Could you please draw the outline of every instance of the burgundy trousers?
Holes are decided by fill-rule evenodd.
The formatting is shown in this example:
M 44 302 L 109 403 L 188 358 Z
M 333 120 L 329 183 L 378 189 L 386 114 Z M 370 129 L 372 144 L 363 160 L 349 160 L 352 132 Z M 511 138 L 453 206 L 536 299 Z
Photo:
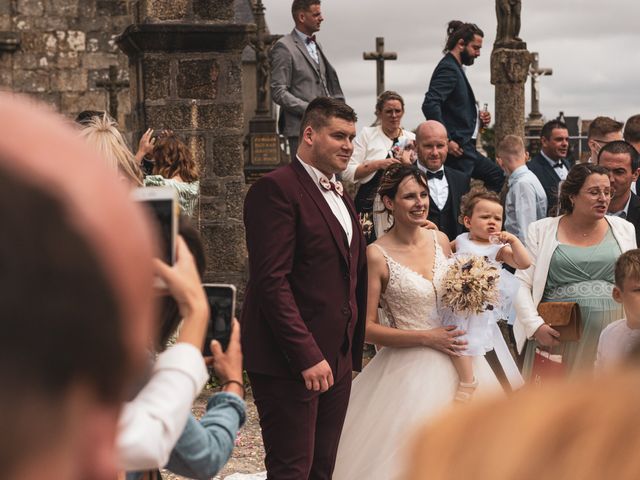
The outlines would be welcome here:
M 336 381 L 328 391 L 321 393 L 307 390 L 303 381 L 250 373 L 249 376 L 259 417 L 266 454 L 265 463 L 267 471 L 267 480 L 330 480 L 333 472 L 338 446 L 350 394 L 352 376 L 350 370 Z

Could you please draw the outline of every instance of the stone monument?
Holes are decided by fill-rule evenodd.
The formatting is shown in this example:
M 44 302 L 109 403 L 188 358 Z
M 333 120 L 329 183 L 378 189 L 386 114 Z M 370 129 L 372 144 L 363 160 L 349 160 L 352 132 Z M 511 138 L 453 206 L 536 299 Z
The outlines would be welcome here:
M 244 286 L 246 254 L 242 216 L 242 208 L 245 191 L 242 142 L 243 126 L 242 72 L 241 53 L 255 29 L 254 25 L 236 23 L 234 17 L 234 0 L 141 0 L 135 4 L 134 24 L 128 26 L 116 42 L 129 59 L 134 138 L 138 138 L 148 128 L 174 130 L 185 142 L 202 168 L 200 206 L 196 219 L 204 241 L 207 260 L 206 280 L 233 283 L 240 287 Z
M 261 176 L 286 163 L 290 159 L 284 150 L 284 138 L 277 133 L 276 122 L 271 110 L 270 87 L 270 68 L 269 50 L 282 35 L 269 35 L 267 32 L 264 13 L 265 8 L 261 0 L 257 0 L 254 5 L 253 10 L 256 27 L 256 32 L 250 40 L 255 53 L 256 63 L 256 107 L 254 117 L 250 120 L 245 151 L 246 155 L 244 172 L 246 183 L 253 183 Z
M 517 0 L 496 0 L 496 11 L 498 22 L 497 34 L 491 57 L 491 82 L 495 87 L 495 140 L 496 146 L 508 133 L 524 137 L 524 115 L 525 110 L 524 87 L 528 74 L 531 61 L 531 55 L 526 49 L 526 43 L 519 38 L 521 1 Z

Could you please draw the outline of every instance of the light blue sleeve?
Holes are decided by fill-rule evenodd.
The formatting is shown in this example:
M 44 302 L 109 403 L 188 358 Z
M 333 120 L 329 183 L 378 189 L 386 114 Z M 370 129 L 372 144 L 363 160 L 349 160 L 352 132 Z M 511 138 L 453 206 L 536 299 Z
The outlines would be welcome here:
M 246 417 L 246 406 L 244 401 L 235 394 L 222 392 L 215 395 L 209 400 L 206 412 L 199 422 L 191 415 L 186 426 L 172 452 L 168 463 L 165 468 L 176 474 L 199 480 L 211 479 L 223 468 L 231 455 L 238 430 L 244 424 Z

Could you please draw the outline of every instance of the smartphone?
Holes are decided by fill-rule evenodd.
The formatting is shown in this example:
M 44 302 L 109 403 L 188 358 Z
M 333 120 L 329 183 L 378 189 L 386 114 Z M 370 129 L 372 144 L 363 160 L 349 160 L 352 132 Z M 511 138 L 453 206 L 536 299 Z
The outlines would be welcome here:
M 203 284 L 204 289 L 209 303 L 210 311 L 210 319 L 208 324 L 203 353 L 206 357 L 212 355 L 210 346 L 211 340 L 216 340 L 220 342 L 223 350 L 226 350 L 230 339 L 232 323 L 235 316 L 236 292 L 235 286 L 230 284 Z
M 176 252 L 176 241 L 178 229 L 178 222 L 179 206 L 175 189 L 168 187 L 140 187 L 133 190 L 133 198 L 142 203 L 147 207 L 156 226 L 160 241 L 161 253 L 161 259 L 172 266 L 175 262 Z

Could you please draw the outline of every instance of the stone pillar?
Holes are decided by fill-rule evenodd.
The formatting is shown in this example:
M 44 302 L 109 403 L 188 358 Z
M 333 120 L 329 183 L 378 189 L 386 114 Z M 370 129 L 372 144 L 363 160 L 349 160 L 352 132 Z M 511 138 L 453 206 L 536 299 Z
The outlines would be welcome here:
M 511 134 L 524 137 L 525 107 L 525 84 L 528 74 L 531 57 L 525 46 L 521 48 L 506 48 L 494 46 L 491 57 L 491 82 L 495 87 L 495 141 L 496 147 L 505 136 Z
M 202 168 L 200 206 L 196 220 L 202 234 L 207 258 L 206 281 L 232 283 L 243 289 L 246 272 L 246 252 L 242 214 L 245 186 L 243 171 L 243 113 L 241 53 L 256 26 L 234 23 L 234 0 L 140 0 L 136 6 L 135 22 L 127 28 L 118 40 L 118 45 L 129 56 L 134 138 L 139 138 L 147 128 L 172 130 L 184 140 Z

